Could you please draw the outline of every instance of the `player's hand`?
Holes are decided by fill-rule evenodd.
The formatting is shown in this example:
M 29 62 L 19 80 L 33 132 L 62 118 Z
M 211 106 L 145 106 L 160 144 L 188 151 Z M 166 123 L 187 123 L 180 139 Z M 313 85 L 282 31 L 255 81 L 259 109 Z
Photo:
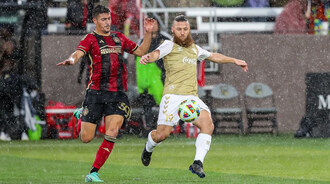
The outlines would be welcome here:
M 56 66 L 67 65 L 74 65 L 74 61 L 73 58 L 69 58 L 64 61 L 57 64 Z
M 147 55 L 143 55 L 139 61 L 140 65 L 141 64 L 147 65 L 145 64 L 150 63 L 149 58 L 150 60 L 150 54 L 145 54 Z
M 235 64 L 242 67 L 243 71 L 247 72 L 248 70 L 247 63 L 243 60 L 235 59 Z
M 144 27 L 146 31 L 147 32 L 151 33 L 153 30 L 153 28 L 155 24 L 155 20 L 152 18 L 145 18 L 144 23 Z

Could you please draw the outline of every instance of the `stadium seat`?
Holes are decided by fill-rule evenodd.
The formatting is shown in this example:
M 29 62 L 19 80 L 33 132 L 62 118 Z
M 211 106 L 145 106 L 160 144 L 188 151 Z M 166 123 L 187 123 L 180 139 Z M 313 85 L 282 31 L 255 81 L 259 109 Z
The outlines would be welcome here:
M 212 104 L 212 110 L 215 127 L 214 132 L 225 133 L 234 133 L 233 130 L 237 130 L 239 134 L 243 134 L 244 130 L 242 120 L 242 110 L 240 102 L 240 96 L 237 90 L 231 85 L 227 84 L 219 83 L 213 87 L 211 92 Z M 231 124 L 235 122 L 235 125 Z
M 271 128 L 270 133 L 278 135 L 278 129 L 276 117 L 277 115 L 277 110 L 275 105 L 275 101 L 273 93 L 271 89 L 268 85 L 261 83 L 252 83 L 247 86 L 245 91 L 244 100 L 247 118 L 248 123 L 247 132 L 245 133 L 251 133 L 252 128 L 255 128 L 257 130 L 253 133 L 264 131 L 262 132 L 268 131 L 269 133 L 269 128 Z

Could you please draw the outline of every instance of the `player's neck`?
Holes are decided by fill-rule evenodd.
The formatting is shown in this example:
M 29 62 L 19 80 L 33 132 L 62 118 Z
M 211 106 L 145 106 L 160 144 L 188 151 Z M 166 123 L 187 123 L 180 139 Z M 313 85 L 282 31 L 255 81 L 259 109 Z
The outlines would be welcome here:
M 110 34 L 110 32 L 105 33 L 96 29 L 95 28 L 94 32 L 99 35 L 104 36 L 109 36 Z

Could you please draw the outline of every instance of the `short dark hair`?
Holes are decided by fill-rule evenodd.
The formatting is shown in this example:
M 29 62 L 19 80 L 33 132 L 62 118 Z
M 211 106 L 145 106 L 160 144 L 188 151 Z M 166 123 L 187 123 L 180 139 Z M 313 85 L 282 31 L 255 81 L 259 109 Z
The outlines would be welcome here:
M 177 22 L 184 22 L 188 21 L 184 15 L 179 15 L 177 16 L 176 16 L 174 20 Z
M 110 13 L 110 10 L 106 7 L 101 5 L 97 5 L 93 10 L 92 14 L 93 18 L 96 18 L 99 14 L 106 13 Z

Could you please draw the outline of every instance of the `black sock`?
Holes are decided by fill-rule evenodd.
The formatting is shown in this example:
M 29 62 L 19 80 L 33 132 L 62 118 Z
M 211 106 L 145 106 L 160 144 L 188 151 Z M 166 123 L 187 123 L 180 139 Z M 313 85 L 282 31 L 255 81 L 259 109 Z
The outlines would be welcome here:
M 93 166 L 90 172 L 90 173 L 97 172 L 98 172 L 99 169 L 98 169 L 94 167 Z

